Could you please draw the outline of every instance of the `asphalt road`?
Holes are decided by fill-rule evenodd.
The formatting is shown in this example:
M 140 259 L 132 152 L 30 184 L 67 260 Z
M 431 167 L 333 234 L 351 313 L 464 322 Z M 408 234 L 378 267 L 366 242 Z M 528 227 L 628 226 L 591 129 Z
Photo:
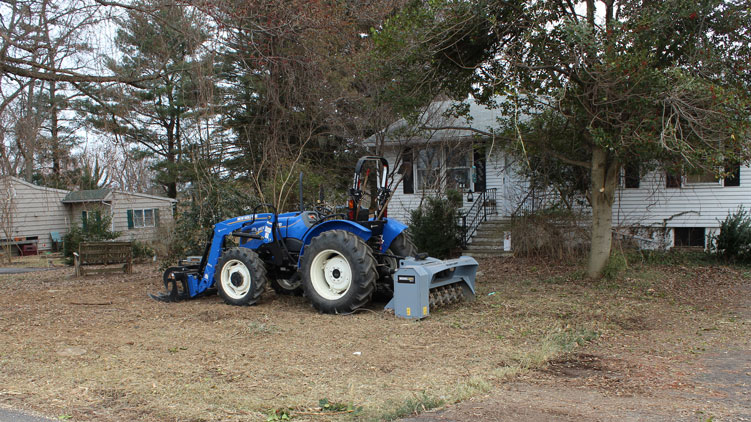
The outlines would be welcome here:
M 0 422 L 52 422 L 53 420 L 16 411 L 0 408 Z
M 9 267 L 7 268 L 0 268 L 0 274 L 16 274 L 32 272 L 44 271 L 56 269 L 57 268 L 15 268 Z

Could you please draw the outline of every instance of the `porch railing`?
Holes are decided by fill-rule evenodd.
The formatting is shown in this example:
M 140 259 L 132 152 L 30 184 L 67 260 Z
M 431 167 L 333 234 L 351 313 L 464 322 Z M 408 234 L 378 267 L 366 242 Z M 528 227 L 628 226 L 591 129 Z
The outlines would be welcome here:
M 498 215 L 497 211 L 496 188 L 492 188 L 481 192 L 477 192 L 473 204 L 466 212 L 461 215 L 461 243 L 463 248 L 467 248 L 469 242 L 479 226 L 482 222 L 487 221 L 489 215 Z

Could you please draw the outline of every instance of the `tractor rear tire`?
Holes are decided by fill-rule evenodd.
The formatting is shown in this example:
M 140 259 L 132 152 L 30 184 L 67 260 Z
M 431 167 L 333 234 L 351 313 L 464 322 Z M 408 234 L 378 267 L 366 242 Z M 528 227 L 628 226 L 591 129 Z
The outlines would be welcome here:
M 305 294 L 319 312 L 334 314 L 351 313 L 367 304 L 371 299 L 377 279 L 376 261 L 370 247 L 358 236 L 350 232 L 342 230 L 332 230 L 321 234 L 314 238 L 304 249 L 301 269 Z
M 299 296 L 303 295 L 304 291 L 302 285 L 301 276 L 297 273 L 289 278 L 274 278 L 270 279 L 270 284 L 272 288 L 277 294 L 284 295 Z
M 219 294 L 227 304 L 238 306 L 252 305 L 256 303 L 264 290 L 267 279 L 266 270 L 263 262 L 254 251 L 246 248 L 237 247 L 223 251 L 216 268 L 215 283 Z
M 413 257 L 418 253 L 416 247 L 407 232 L 403 231 L 393 240 L 386 253 L 390 255 L 409 257 Z M 374 295 L 374 299 L 378 301 L 387 302 L 393 297 L 394 291 L 394 287 L 392 277 L 385 277 L 378 282 Z M 395 271 L 398 267 L 398 258 L 386 257 L 381 261 Z
M 417 248 L 410 237 L 404 230 L 393 240 L 388 250 L 390 254 L 401 256 L 405 256 L 414 257 L 418 253 Z

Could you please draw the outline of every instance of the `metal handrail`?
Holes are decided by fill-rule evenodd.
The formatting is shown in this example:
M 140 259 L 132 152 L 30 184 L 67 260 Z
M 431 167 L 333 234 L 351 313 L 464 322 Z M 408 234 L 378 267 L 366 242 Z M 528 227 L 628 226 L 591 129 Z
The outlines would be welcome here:
M 462 214 L 461 218 L 462 220 L 461 246 L 466 249 L 470 240 L 481 223 L 487 221 L 488 215 L 497 215 L 496 195 L 497 189 L 493 188 L 480 192 L 476 200 L 467 212 Z

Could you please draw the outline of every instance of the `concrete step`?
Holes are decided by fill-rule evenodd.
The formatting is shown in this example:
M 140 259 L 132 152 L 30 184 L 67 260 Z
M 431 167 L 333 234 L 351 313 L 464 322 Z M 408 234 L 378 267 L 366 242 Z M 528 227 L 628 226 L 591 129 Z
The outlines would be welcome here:
M 505 234 L 503 233 L 511 230 L 505 229 L 501 228 L 497 229 L 491 229 L 480 227 L 475 232 L 474 237 L 490 237 L 488 238 L 497 237 L 501 237 Z
M 509 251 L 509 252 L 504 251 L 496 252 L 491 252 L 471 251 L 467 250 L 469 251 L 464 251 L 463 255 L 470 256 L 476 258 L 495 258 L 500 257 L 509 258 L 513 256 L 513 253 Z
M 473 238 L 470 243 L 470 247 L 473 246 L 503 246 L 504 241 L 502 237 L 500 238 Z
M 488 244 L 482 245 L 470 244 L 467 249 L 469 251 L 495 251 L 499 250 L 502 251 L 503 249 L 503 245 L 502 243 L 500 244 Z

